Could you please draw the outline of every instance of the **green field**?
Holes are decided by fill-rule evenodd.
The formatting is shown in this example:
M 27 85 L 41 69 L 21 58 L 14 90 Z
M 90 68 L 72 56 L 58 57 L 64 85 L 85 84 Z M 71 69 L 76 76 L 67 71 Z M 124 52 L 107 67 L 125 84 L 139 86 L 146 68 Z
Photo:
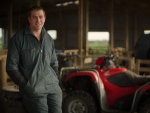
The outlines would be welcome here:
M 105 41 L 89 41 L 88 44 L 89 47 L 99 46 L 103 46 L 108 47 L 109 46 L 109 42 Z
M 109 48 L 109 42 L 107 41 L 89 41 L 88 44 L 89 50 L 89 54 L 92 55 L 104 55 L 108 54 Z

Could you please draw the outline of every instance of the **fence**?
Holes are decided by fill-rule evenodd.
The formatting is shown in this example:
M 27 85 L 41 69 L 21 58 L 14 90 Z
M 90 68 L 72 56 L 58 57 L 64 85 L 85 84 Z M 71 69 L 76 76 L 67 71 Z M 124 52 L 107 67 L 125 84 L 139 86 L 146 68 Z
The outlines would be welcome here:
M 136 61 L 135 72 L 138 74 L 140 74 L 140 72 L 146 73 L 150 73 L 150 60 L 144 60 L 136 59 Z
M 9 77 L 6 72 L 6 59 L 7 55 L 0 55 L 0 89 L 3 87 L 7 86 L 14 85 L 14 83 Z

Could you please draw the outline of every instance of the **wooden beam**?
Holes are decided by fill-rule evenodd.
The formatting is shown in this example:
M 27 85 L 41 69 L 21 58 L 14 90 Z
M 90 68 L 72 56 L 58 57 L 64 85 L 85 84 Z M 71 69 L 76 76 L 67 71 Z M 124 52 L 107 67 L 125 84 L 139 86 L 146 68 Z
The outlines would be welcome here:
M 87 56 L 88 56 L 88 38 L 89 24 L 89 0 L 83 0 L 83 43 L 84 55 Z
M 135 47 L 138 37 L 138 24 L 137 26 L 138 23 L 137 14 L 134 14 L 134 45 Z
M 13 3 L 9 4 L 8 13 L 8 42 L 12 36 L 12 22 L 13 16 L 12 18 L 13 12 L 13 6 L 12 4 Z
M 128 17 L 128 10 L 126 8 L 125 15 L 125 48 L 127 52 L 129 48 L 129 42 L 128 44 L 129 40 L 128 42 L 129 37 L 129 33 L 128 35 L 129 30 Z
M 6 68 L 6 56 L 4 56 L 0 58 L 0 88 L 7 86 L 7 75 L 5 70 L 6 70 L 5 66 Z
M 80 58 L 79 63 L 81 67 L 83 65 L 82 56 L 83 40 L 83 0 L 79 0 L 78 14 L 78 47 L 79 53 L 78 53 L 80 56 Z
M 63 37 L 64 39 L 63 34 L 63 15 L 61 9 L 60 10 L 59 15 L 60 23 L 60 27 L 59 32 L 60 30 L 60 36 L 58 36 L 62 38 L 60 39 L 62 43 L 61 44 L 61 48 L 64 49 L 63 46 L 64 46 L 63 43 L 63 39 L 64 41 Z
M 66 18 L 65 13 L 63 13 L 62 18 L 63 22 L 62 20 L 62 26 L 63 24 L 62 29 L 62 49 L 67 49 L 65 48 L 66 42 L 65 44 L 66 40 L 65 42 L 66 36 Z
M 110 2 L 108 6 L 109 9 L 108 14 L 109 18 L 108 22 L 109 20 L 108 24 L 109 22 L 109 26 L 110 40 L 110 47 L 111 51 L 113 51 L 114 45 L 114 13 L 113 15 L 114 9 L 114 1 L 112 0 L 110 0 Z

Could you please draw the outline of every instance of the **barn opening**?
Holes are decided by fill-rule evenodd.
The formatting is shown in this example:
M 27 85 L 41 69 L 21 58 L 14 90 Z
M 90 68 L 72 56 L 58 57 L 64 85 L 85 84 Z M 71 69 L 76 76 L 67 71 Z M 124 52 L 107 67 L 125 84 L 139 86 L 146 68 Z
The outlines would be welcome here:
M 107 31 L 92 31 L 88 32 L 88 43 L 89 51 L 89 55 L 101 56 L 108 55 L 109 53 L 109 32 Z

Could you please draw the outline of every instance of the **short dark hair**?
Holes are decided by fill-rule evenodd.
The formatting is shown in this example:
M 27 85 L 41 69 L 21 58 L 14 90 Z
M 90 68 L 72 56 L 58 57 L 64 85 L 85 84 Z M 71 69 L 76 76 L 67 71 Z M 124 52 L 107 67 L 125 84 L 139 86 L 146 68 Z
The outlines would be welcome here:
M 45 11 L 44 11 L 43 7 L 39 6 L 34 6 L 30 8 L 28 15 L 28 17 L 31 17 L 31 12 L 35 10 L 37 11 L 42 10 L 43 10 L 45 17 L 46 17 Z

